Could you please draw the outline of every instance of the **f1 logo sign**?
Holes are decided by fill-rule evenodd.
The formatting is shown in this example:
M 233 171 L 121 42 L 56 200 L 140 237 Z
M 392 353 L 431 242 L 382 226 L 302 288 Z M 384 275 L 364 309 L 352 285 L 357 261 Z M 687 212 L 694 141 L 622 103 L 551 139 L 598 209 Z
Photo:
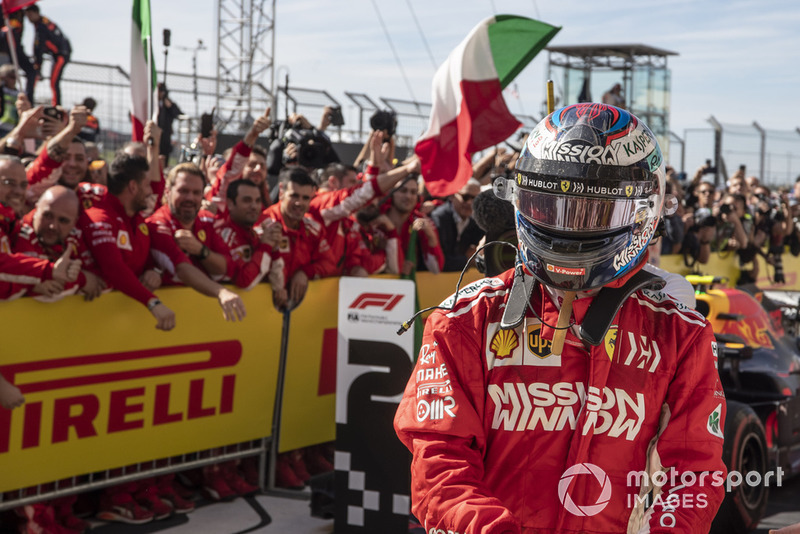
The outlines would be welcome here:
M 371 307 L 376 307 L 380 308 L 384 311 L 390 311 L 401 301 L 404 296 L 400 294 L 378 293 L 362 293 L 349 306 L 350 309 L 365 309 Z

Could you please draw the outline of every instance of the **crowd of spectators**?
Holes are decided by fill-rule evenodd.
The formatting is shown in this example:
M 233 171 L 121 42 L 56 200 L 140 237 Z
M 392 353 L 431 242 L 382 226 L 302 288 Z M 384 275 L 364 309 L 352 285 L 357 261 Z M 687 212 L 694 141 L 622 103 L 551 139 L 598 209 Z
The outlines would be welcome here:
M 787 251 L 796 257 L 800 252 L 800 231 L 796 222 L 800 213 L 800 177 L 791 188 L 789 186 L 770 187 L 762 183 L 757 176 L 747 175 L 745 166 L 741 166 L 726 179 L 715 182 L 716 170 L 708 160 L 690 179 L 682 179 L 671 167 L 667 168 L 667 189 L 676 199 L 676 211 L 664 219 L 661 239 L 658 244 L 660 254 L 682 254 L 687 267 L 708 263 L 714 255 L 724 258 L 733 256 L 740 272 L 739 279 L 734 281 L 738 285 L 754 284 L 757 280 L 765 278 L 775 284 L 785 283 L 782 255 Z M 762 271 L 757 257 L 763 258 L 766 272 Z

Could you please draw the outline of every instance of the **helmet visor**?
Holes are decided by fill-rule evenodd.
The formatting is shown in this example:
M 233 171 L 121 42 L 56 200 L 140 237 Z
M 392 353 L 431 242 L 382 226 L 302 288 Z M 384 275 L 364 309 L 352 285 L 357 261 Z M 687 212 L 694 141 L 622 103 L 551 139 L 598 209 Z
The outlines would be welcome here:
M 646 219 L 649 207 L 649 199 L 581 197 L 518 190 L 516 196 L 515 204 L 519 212 L 532 222 L 541 227 L 558 232 L 578 231 L 591 233 L 612 231 L 632 226 Z

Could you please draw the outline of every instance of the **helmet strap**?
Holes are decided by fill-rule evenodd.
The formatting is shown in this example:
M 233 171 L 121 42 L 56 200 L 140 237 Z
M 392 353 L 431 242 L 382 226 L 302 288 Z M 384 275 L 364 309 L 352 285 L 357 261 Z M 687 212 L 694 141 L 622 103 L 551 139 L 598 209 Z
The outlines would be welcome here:
M 560 356 L 563 350 L 567 329 L 570 325 L 570 317 L 572 313 L 572 305 L 576 295 L 576 291 L 565 291 L 559 313 L 557 324 L 557 328 L 554 333 L 552 341 L 551 354 Z

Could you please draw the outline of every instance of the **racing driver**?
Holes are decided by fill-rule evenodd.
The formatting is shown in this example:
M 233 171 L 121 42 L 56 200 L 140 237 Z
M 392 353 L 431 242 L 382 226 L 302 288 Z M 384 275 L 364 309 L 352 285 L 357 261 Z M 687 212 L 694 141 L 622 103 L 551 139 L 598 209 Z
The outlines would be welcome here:
M 423 523 L 426 533 L 492 534 L 595 533 L 707 533 L 724 496 L 723 480 L 727 474 L 722 455 L 725 401 L 716 366 L 716 347 L 712 329 L 702 315 L 661 292 L 664 280 L 642 268 L 665 203 L 665 166 L 655 136 L 643 122 L 625 110 L 604 104 L 584 103 L 558 109 L 540 122 L 527 138 L 512 179 L 495 182 L 495 195 L 513 203 L 518 241 L 517 266 L 497 277 L 478 280 L 444 302 L 428 319 L 416 366 L 393 422 L 399 438 L 412 451 L 412 513 Z

